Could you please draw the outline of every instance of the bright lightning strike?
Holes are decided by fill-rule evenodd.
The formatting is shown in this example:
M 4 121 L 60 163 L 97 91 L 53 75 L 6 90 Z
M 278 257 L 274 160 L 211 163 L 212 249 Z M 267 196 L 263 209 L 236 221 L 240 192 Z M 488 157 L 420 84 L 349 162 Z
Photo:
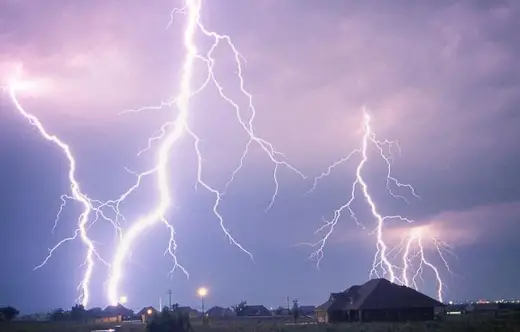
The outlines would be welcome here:
M 364 131 L 361 146 L 353 151 L 346 157 L 329 166 L 326 172 L 315 178 L 314 185 L 309 192 L 314 190 L 320 180 L 330 175 L 333 169 L 357 156 L 361 156 L 356 168 L 355 179 L 351 185 L 350 195 L 347 202 L 334 211 L 332 219 L 324 223 L 315 233 L 324 234 L 318 242 L 306 244 L 318 249 L 311 254 L 311 259 L 315 259 L 318 266 L 323 258 L 325 247 L 327 243 L 344 212 L 348 213 L 363 230 L 366 226 L 358 220 L 352 206 L 356 199 L 359 192 L 369 208 L 372 216 L 376 221 L 376 226 L 374 231 L 376 238 L 376 250 L 371 271 L 368 277 L 385 277 L 392 282 L 418 287 L 416 281 L 422 274 L 423 266 L 427 266 L 434 272 L 437 282 L 437 297 L 442 302 L 444 285 L 438 268 L 425 257 L 424 233 L 415 230 L 397 254 L 402 254 L 403 267 L 398 266 L 392 263 L 392 255 L 398 248 L 390 248 L 385 239 L 385 223 L 390 220 L 400 220 L 408 224 L 414 221 L 400 215 L 383 215 L 379 210 L 377 204 L 372 197 L 368 186 L 363 176 L 364 169 L 369 159 L 368 151 L 370 146 L 374 147 L 387 166 L 386 181 L 386 187 L 389 193 L 394 197 L 408 202 L 406 198 L 394 192 L 395 188 L 407 188 L 414 197 L 420 199 L 411 185 L 399 182 L 392 174 L 392 151 L 399 150 L 397 142 L 385 140 L 378 140 L 371 126 L 371 116 L 364 110 Z M 447 268 L 451 273 L 443 252 L 446 247 L 443 242 L 433 239 L 434 246 Z M 408 274 L 411 268 L 411 261 L 418 256 L 421 261 L 411 281 L 409 279 Z
M 284 160 L 285 156 L 276 150 L 271 143 L 256 135 L 253 123 L 256 112 L 252 99 L 252 95 L 246 90 L 242 70 L 242 63 L 243 59 L 229 36 L 219 34 L 206 28 L 201 21 L 201 0 L 185 0 L 183 9 L 174 9 L 171 14 L 172 20 L 175 13 L 186 15 L 187 22 L 184 31 L 185 58 L 183 63 L 180 90 L 176 97 L 158 106 L 150 106 L 131 111 L 132 112 L 177 107 L 177 112 L 172 112 L 172 119 L 161 127 L 159 134 L 151 137 L 148 141 L 148 148 L 139 153 L 148 150 L 155 141 L 161 141 L 154 168 L 146 173 L 154 174 L 159 195 L 159 200 L 154 209 L 138 219 L 123 233 L 115 253 L 111 266 L 111 274 L 108 281 L 107 294 L 109 302 L 113 304 L 117 303 L 119 296 L 119 284 L 124 275 L 123 264 L 134 242 L 143 230 L 160 222 L 170 231 L 170 240 L 167 252 L 174 258 L 174 265 L 172 271 L 178 267 L 188 276 L 188 272 L 178 263 L 175 255 L 176 249 L 173 226 L 168 222 L 166 215 L 172 203 L 169 185 L 170 181 L 170 173 L 169 160 L 172 149 L 184 136 L 191 137 L 194 141 L 194 148 L 197 155 L 198 166 L 197 173 L 197 183 L 213 194 L 215 199 L 213 207 L 213 212 L 228 240 L 253 259 L 253 255 L 234 238 L 225 226 L 223 217 L 219 211 L 219 207 L 225 193 L 239 171 L 252 146 L 255 145 L 263 150 L 274 166 L 273 177 L 275 188 L 267 209 L 272 208 L 279 190 L 278 171 L 283 166 L 293 171 L 301 177 L 305 178 L 303 174 Z M 202 160 L 199 136 L 190 129 L 190 99 L 206 88 L 211 83 L 218 89 L 221 98 L 229 104 L 235 111 L 238 122 L 249 138 L 242 155 L 237 166 L 223 190 L 218 190 L 206 182 L 203 177 Z M 213 69 L 216 63 L 213 53 L 219 45 L 227 46 L 233 53 L 241 92 L 248 98 L 249 117 L 246 119 L 237 103 L 227 95 L 215 76 Z M 203 84 L 197 88 L 193 87 L 193 76 L 194 68 L 197 62 L 201 63 L 207 67 L 207 77 Z M 200 52 L 195 40 L 198 33 L 213 40 L 211 47 L 204 53 Z M 137 185 L 124 195 L 126 195 L 139 186 Z
M 78 202 L 82 207 L 82 211 L 77 222 L 77 228 L 73 235 L 58 242 L 55 246 L 50 249 L 48 254 L 41 264 L 35 267 L 35 270 L 40 268 L 46 264 L 58 248 L 65 243 L 74 240 L 79 237 L 87 249 L 84 262 L 85 268 L 83 277 L 78 287 L 81 288 L 81 293 L 78 299 L 84 306 L 88 306 L 90 295 L 89 286 L 92 274 L 95 264 L 95 257 L 104 262 L 97 253 L 94 243 L 88 236 L 88 225 L 89 217 L 93 210 L 98 210 L 93 205 L 92 201 L 82 191 L 79 183 L 76 177 L 76 161 L 69 145 L 65 143 L 57 136 L 48 132 L 40 120 L 35 116 L 24 109 L 18 99 L 17 94 L 20 92 L 27 92 L 32 93 L 34 89 L 38 87 L 37 82 L 18 80 L 11 80 L 8 86 L 1 88 L 6 91 L 19 114 L 23 117 L 34 127 L 44 139 L 51 142 L 61 150 L 66 158 L 69 166 L 68 174 L 68 178 L 70 185 L 71 195 L 62 195 L 62 203 L 55 221 L 54 229 L 67 200 L 72 200 Z

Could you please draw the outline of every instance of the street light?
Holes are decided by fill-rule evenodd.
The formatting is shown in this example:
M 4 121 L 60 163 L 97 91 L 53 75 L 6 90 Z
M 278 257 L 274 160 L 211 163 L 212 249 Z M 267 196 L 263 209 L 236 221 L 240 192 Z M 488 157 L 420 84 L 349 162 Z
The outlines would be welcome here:
M 201 297 L 202 311 L 202 317 L 204 317 L 205 310 L 204 309 L 204 299 L 208 292 L 207 288 L 203 287 L 201 287 L 197 290 L 197 294 Z

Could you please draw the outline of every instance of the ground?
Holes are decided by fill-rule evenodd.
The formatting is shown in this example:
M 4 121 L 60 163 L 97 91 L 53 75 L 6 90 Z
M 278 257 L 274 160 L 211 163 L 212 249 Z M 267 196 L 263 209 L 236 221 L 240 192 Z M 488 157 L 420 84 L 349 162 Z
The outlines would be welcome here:
M 448 317 L 443 321 L 416 323 L 402 323 L 398 324 L 382 323 L 350 323 L 333 325 L 325 324 L 314 324 L 307 322 L 292 325 L 288 319 L 284 320 L 269 318 L 225 319 L 213 319 L 208 326 L 202 326 L 199 321 L 193 321 L 194 332 L 416 332 L 492 332 L 496 331 L 505 332 L 520 332 L 520 312 L 498 318 L 476 315 L 470 316 Z M 115 327 L 110 325 L 91 325 L 57 322 L 13 322 L 9 323 L 0 323 L 0 332 L 90 332 L 94 330 L 105 330 Z M 146 332 L 146 326 L 142 324 L 129 324 L 121 324 L 120 332 Z

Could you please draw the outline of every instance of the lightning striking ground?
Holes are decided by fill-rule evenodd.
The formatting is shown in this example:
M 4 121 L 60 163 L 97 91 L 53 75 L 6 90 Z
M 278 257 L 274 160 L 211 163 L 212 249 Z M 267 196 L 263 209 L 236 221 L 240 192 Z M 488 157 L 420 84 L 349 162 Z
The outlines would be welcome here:
M 48 254 L 41 264 L 35 267 L 35 270 L 40 268 L 46 264 L 58 248 L 65 243 L 74 240 L 79 237 L 86 248 L 85 262 L 84 260 L 85 269 L 83 277 L 78 287 L 82 289 L 78 301 L 85 306 L 89 305 L 90 291 L 89 286 L 95 264 L 95 257 L 104 262 L 97 252 L 94 243 L 88 235 L 88 227 L 89 217 L 93 211 L 97 209 L 89 198 L 82 191 L 79 183 L 76 177 L 76 160 L 69 145 L 65 143 L 57 136 L 48 132 L 40 120 L 34 115 L 26 111 L 22 106 L 17 97 L 18 92 L 31 89 L 31 82 L 18 80 L 12 80 L 7 87 L 2 87 L 2 90 L 7 91 L 11 100 L 19 114 L 29 122 L 34 127 L 44 139 L 51 142 L 61 150 L 66 158 L 69 166 L 68 175 L 68 180 L 70 184 L 71 195 L 63 195 L 61 198 L 62 202 L 54 224 L 53 232 L 60 215 L 68 200 L 77 201 L 82 207 L 82 211 L 77 222 L 77 227 L 72 236 L 62 240 L 49 250 Z
M 161 222 L 170 232 L 170 241 L 167 251 L 174 259 L 173 269 L 180 268 L 188 276 L 188 272 L 177 262 L 176 253 L 175 230 L 165 217 L 172 202 L 169 185 L 171 168 L 169 164 L 172 148 L 184 137 L 192 137 L 198 162 L 197 173 L 197 184 L 201 186 L 214 195 L 213 213 L 219 222 L 222 230 L 229 241 L 253 259 L 253 255 L 233 237 L 224 224 L 224 219 L 218 209 L 227 190 L 242 166 L 253 144 L 260 148 L 274 165 L 273 178 L 275 188 L 267 209 L 271 208 L 275 201 L 279 189 L 278 174 L 280 167 L 286 167 L 302 178 L 306 178 L 300 171 L 285 161 L 285 156 L 276 150 L 271 143 L 257 136 L 253 124 L 256 113 L 252 96 L 245 87 L 242 66 L 243 58 L 228 35 L 222 35 L 208 29 L 203 24 L 200 17 L 202 6 L 201 0 L 185 0 L 183 9 L 173 9 L 168 27 L 172 24 L 174 15 L 181 14 L 187 16 L 183 39 L 186 54 L 182 68 L 180 91 L 174 98 L 157 106 L 150 106 L 128 111 L 133 112 L 177 108 L 177 112 L 172 112 L 172 119 L 162 125 L 160 131 L 149 139 L 147 148 L 138 152 L 141 154 L 151 148 L 154 142 L 160 142 L 154 168 L 146 174 L 154 174 L 160 199 L 154 209 L 136 220 L 122 235 L 117 247 L 111 266 L 110 276 L 107 285 L 107 293 L 108 301 L 113 304 L 118 303 L 120 282 L 124 276 L 123 264 L 134 242 L 143 230 Z M 220 96 L 235 112 L 239 124 L 249 139 L 236 168 L 232 173 L 223 190 L 215 189 L 203 179 L 202 156 L 200 149 L 200 138 L 190 127 L 190 100 L 211 84 L 216 87 Z M 249 114 L 247 120 L 237 103 L 224 92 L 224 88 L 218 81 L 213 71 L 216 61 L 213 54 L 218 45 L 227 45 L 232 52 L 236 66 L 237 76 L 241 92 L 247 97 Z M 195 64 L 199 62 L 205 65 L 208 73 L 205 81 L 197 88 L 193 88 L 193 75 Z M 213 43 L 205 54 L 199 51 L 195 38 L 196 32 L 212 39 Z M 126 195 L 139 186 L 134 186 Z
M 327 170 L 315 178 L 313 187 L 308 192 L 314 191 L 319 181 L 330 175 L 333 169 L 342 164 L 351 160 L 356 156 L 360 156 L 360 160 L 356 167 L 355 178 L 351 186 L 350 195 L 347 202 L 334 211 L 333 216 L 330 220 L 325 220 L 323 225 L 314 233 L 324 235 L 315 243 L 305 243 L 317 249 L 309 256 L 316 261 L 318 267 L 324 256 L 325 247 L 336 227 L 344 212 L 348 212 L 351 218 L 363 229 L 368 228 L 365 224 L 359 221 L 352 206 L 357 197 L 356 195 L 359 190 L 363 198 L 376 222 L 376 226 L 373 232 L 376 237 L 376 249 L 369 277 L 374 278 L 384 277 L 393 282 L 411 286 L 418 289 L 417 279 L 422 276 L 423 267 L 427 266 L 434 272 L 437 284 L 437 298 L 442 302 L 445 285 L 438 268 L 426 258 L 426 249 L 424 243 L 426 237 L 425 232 L 414 227 L 412 220 L 400 215 L 383 215 L 371 195 L 363 174 L 364 169 L 369 159 L 368 151 L 370 146 L 374 147 L 387 166 L 386 181 L 386 188 L 392 197 L 408 202 L 406 198 L 394 192 L 395 188 L 408 189 L 415 198 L 420 199 L 412 185 L 399 182 L 392 174 L 393 151 L 400 149 L 396 141 L 378 140 L 371 126 L 371 117 L 365 109 L 364 113 L 363 136 L 360 148 L 353 150 L 350 154 L 329 166 Z M 403 240 L 400 247 L 390 247 L 385 238 L 385 223 L 391 220 L 403 221 L 411 230 L 407 240 Z M 451 274 L 444 252 L 452 253 L 443 242 L 432 238 L 431 242 L 443 263 Z M 417 258 L 420 262 L 411 281 L 408 275 L 413 268 L 412 261 Z M 402 267 L 393 263 L 392 255 L 402 255 Z

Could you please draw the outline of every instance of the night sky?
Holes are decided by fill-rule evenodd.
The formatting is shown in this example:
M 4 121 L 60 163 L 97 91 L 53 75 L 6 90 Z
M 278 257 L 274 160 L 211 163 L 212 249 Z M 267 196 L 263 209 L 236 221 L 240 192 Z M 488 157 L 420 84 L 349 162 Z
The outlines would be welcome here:
M 196 161 L 192 140 L 187 137 L 171 152 L 171 187 L 174 203 L 167 216 L 176 229 L 179 261 L 190 273 L 189 280 L 178 270 L 168 277 L 173 259 L 163 255 L 169 235 L 160 224 L 142 233 L 125 264 L 121 293 L 127 295 L 130 309 L 167 302 L 167 290 L 171 288 L 174 302 L 199 307 L 196 288 L 208 286 L 207 306 L 236 304 L 242 300 L 269 306 L 285 305 L 286 295 L 299 300 L 300 304 L 320 304 L 330 293 L 367 280 L 375 251 L 374 219 L 361 199 L 353 206 L 367 229 L 359 228 L 346 212 L 325 249 L 319 270 L 309 258 L 314 249 L 298 243 L 319 240 L 313 233 L 348 198 L 358 157 L 338 167 L 309 194 L 313 178 L 361 144 L 363 107 L 368 108 L 377 137 L 400 141 L 393 168 L 395 177 L 414 186 L 421 200 L 403 191 L 410 203 L 394 199 L 385 189 L 385 165 L 373 154 L 363 174 L 382 214 L 401 214 L 435 231 L 435 236 L 448 242 L 457 256 L 447 255 L 453 274 L 447 272 L 432 246 L 425 252 L 439 267 L 446 285 L 445 300 L 520 298 L 519 274 L 520 182 L 516 177 L 520 164 L 520 69 L 520 3 L 516 1 L 312 1 L 308 0 L 204 1 L 202 17 L 207 28 L 230 35 L 248 63 L 243 67 L 247 88 L 255 96 L 257 133 L 283 152 L 291 163 L 310 178 L 304 180 L 286 168 L 278 169 L 279 193 L 273 208 L 265 212 L 274 190 L 273 163 L 255 146 L 222 202 L 221 212 L 232 235 L 254 255 L 254 261 L 228 242 L 212 212 L 213 196 L 196 184 Z M 173 116 L 167 110 L 120 115 L 123 110 L 160 103 L 178 92 L 184 50 L 182 38 L 185 17 L 178 15 L 166 30 L 175 1 L 50 0 L 42 1 L 5 0 L 0 5 L 0 79 L 4 81 L 21 64 L 25 78 L 39 77 L 50 85 L 44 94 L 19 96 L 26 110 L 39 117 L 48 130 L 69 143 L 77 159 L 77 176 L 85 193 L 99 201 L 116 198 L 136 181 L 126 169 L 141 172 L 152 165 L 159 146 L 138 157 L 137 152 L 147 146 L 147 139 Z M 1 268 L 0 305 L 13 305 L 25 313 L 71 306 L 79 294 L 77 288 L 83 272 L 84 246 L 78 241 L 63 245 L 45 267 L 33 272 L 52 246 L 75 231 L 80 205 L 68 204 L 53 234 L 52 230 L 61 195 L 70 193 L 67 161 L 56 146 L 41 139 L 39 133 L 19 115 L 6 93 L 0 94 L 0 264 Z M 232 109 L 220 99 L 212 86 L 191 102 L 190 125 L 200 136 L 205 180 L 221 190 L 239 161 L 247 140 Z M 140 188 L 121 207 L 129 225 L 155 205 L 157 195 L 152 178 L 146 178 Z M 247 99 L 239 94 L 239 85 L 230 50 L 222 46 L 215 55 L 219 63 L 214 71 L 225 88 L 247 112 Z M 117 241 L 110 223 L 101 220 L 89 230 L 103 258 L 112 259 Z M 91 285 L 91 306 L 107 306 L 104 285 L 109 269 L 98 261 Z M 434 297 L 436 281 L 428 271 L 420 290 Z M 400 233 L 411 225 L 392 222 L 387 235 Z M 203 63 L 198 63 L 195 78 L 200 83 L 205 75 Z M 209 40 L 197 35 L 201 53 L 208 50 Z

